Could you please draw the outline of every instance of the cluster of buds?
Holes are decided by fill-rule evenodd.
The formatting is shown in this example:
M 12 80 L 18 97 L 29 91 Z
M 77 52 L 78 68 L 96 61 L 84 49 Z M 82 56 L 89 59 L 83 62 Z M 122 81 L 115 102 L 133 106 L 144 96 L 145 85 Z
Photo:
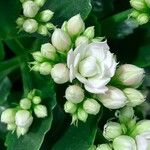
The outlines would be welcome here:
M 131 16 L 136 19 L 139 24 L 141 25 L 149 22 L 150 18 L 150 12 L 149 14 L 150 8 L 150 1 L 148 0 L 130 0 L 130 3 L 133 8 L 134 9 L 130 15 Z
M 23 9 L 23 15 L 16 20 L 16 22 L 20 31 L 23 30 L 28 33 L 34 33 L 36 32 L 44 36 L 47 36 L 49 33 L 49 31 L 54 29 L 56 27 L 51 23 L 49 22 L 53 16 L 54 13 L 51 10 L 47 9 L 40 12 L 39 11 L 41 7 L 45 4 L 46 0 L 21 0 L 22 5 Z
M 132 107 L 126 107 L 116 112 L 118 119 L 119 119 L 118 122 L 113 122 L 111 121 L 106 123 L 104 127 L 103 134 L 104 138 L 109 142 L 105 144 L 101 144 L 94 150 L 127 150 L 125 149 L 132 150 L 148 150 L 150 145 L 149 146 L 150 128 L 150 121 L 148 120 L 142 120 L 137 122 L 137 120 L 134 114 L 134 111 Z
M 33 121 L 33 111 L 37 118 L 43 118 L 47 116 L 47 108 L 43 105 L 39 103 L 41 103 L 41 99 L 40 96 L 36 95 L 37 94 L 36 90 L 32 90 L 34 91 L 29 92 L 26 98 L 21 99 L 19 105 L 18 105 L 14 108 L 9 108 L 3 111 L 1 115 L 1 122 L 7 124 L 7 130 L 10 131 L 14 132 L 16 131 L 18 138 L 22 135 L 24 135 L 28 132 L 29 128 L 31 125 Z
M 84 90 L 79 86 L 77 85 L 70 85 L 66 90 L 65 94 L 65 98 L 67 99 L 66 103 L 64 104 L 64 108 L 65 112 L 71 114 L 72 118 L 72 123 L 76 124 L 77 126 L 78 120 L 79 120 L 83 122 L 86 122 L 87 119 L 89 114 L 92 115 L 97 115 L 99 113 L 101 105 L 94 99 L 92 98 L 85 98 Z

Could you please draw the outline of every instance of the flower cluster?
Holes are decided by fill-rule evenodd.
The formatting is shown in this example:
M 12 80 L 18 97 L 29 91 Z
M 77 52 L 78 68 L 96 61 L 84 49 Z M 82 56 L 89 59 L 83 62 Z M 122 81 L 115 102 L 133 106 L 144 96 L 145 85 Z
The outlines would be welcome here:
M 130 15 L 131 16 L 137 20 L 140 25 L 144 24 L 149 22 L 150 18 L 150 12 L 149 14 L 150 8 L 150 1 L 148 0 L 130 0 L 130 3 L 133 8 L 134 9 Z
M 133 150 L 148 150 L 150 147 L 149 142 L 150 138 L 150 122 L 149 120 L 145 120 L 137 121 L 137 119 L 135 115 L 134 116 L 134 111 L 132 107 L 125 107 L 119 111 L 116 112 L 116 116 L 118 117 L 118 121 L 116 122 L 110 121 L 106 123 L 104 127 L 103 134 L 104 138 L 109 142 L 102 144 L 98 145 L 98 147 L 94 149 L 97 150 L 113 150 L 111 149 L 120 150 L 126 150 L 124 149 Z
M 85 25 L 80 15 L 79 14 L 74 16 L 67 21 L 64 22 L 61 28 L 57 28 L 53 33 L 51 39 L 51 43 L 46 43 L 41 46 L 41 51 L 35 52 L 33 54 L 34 62 L 31 62 L 32 67 L 31 67 L 34 71 L 38 71 L 44 75 L 50 75 L 56 84 L 63 84 L 67 82 L 73 83 L 66 89 L 65 96 L 67 101 L 64 105 L 64 111 L 72 115 L 72 124 L 80 120 L 84 122 L 87 120 L 88 114 L 96 115 L 100 112 L 101 104 L 107 108 L 112 109 L 118 109 L 127 106 L 135 107 L 135 106 L 139 105 L 145 101 L 145 96 L 139 91 L 137 89 L 141 84 L 143 80 L 144 76 L 144 70 L 136 66 L 130 64 L 126 64 L 118 66 L 115 56 L 111 52 L 106 40 L 102 41 L 102 38 L 94 37 L 94 27 L 89 27 L 85 29 Z
M 47 108 L 43 105 L 39 103 L 41 103 L 41 99 L 39 95 L 38 97 L 36 90 L 32 90 L 34 91 L 29 92 L 26 98 L 21 99 L 19 105 L 18 105 L 14 108 L 8 108 L 2 112 L 1 117 L 1 122 L 7 124 L 7 130 L 12 131 L 12 132 L 16 131 L 18 138 L 22 135 L 24 135 L 28 132 L 29 128 L 31 125 L 33 121 L 33 111 L 37 118 L 43 118 L 47 116 Z
M 16 22 L 20 31 L 23 30 L 28 33 L 32 33 L 36 32 L 44 36 L 48 35 L 50 30 L 52 30 L 56 27 L 51 23 L 49 22 L 53 16 L 54 13 L 51 10 L 47 9 L 40 12 L 39 11 L 41 7 L 45 4 L 46 0 L 20 0 L 22 4 L 23 10 L 23 15 L 16 20 Z

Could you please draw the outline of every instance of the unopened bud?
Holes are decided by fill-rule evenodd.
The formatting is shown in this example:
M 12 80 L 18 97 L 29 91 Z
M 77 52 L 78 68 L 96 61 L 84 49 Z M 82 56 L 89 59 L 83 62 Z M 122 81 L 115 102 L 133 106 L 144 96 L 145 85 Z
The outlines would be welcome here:
M 14 123 L 9 123 L 11 124 L 7 124 L 7 130 L 10 131 L 15 131 L 16 127 L 16 124 Z
M 89 114 L 95 115 L 99 113 L 101 105 L 100 107 L 100 105 L 96 100 L 92 99 L 88 99 L 84 101 L 83 104 L 83 109 Z
M 112 141 L 117 137 L 121 135 L 122 135 L 123 131 L 122 133 L 122 128 L 120 124 L 115 122 L 109 122 L 105 124 L 103 132 L 103 135 L 107 140 Z
M 71 113 L 71 114 L 75 113 L 77 109 L 77 105 L 69 101 L 66 101 L 65 105 L 64 103 L 64 109 L 66 113 Z
M 140 14 L 137 18 L 138 23 L 141 25 L 148 23 L 150 19 L 149 14 L 145 13 L 141 13 L 143 14 Z
M 62 51 L 63 52 L 69 50 L 71 45 L 71 40 L 68 34 L 66 33 L 61 29 L 55 29 L 54 33 L 52 35 L 51 39 L 52 43 L 56 48 L 58 51 Z
M 40 7 L 41 7 L 45 4 L 46 0 L 34 0 L 35 3 Z
M 34 16 L 38 13 L 39 9 L 38 5 L 34 2 L 30 0 L 29 0 L 23 3 L 23 14 L 27 17 L 31 18 L 36 17 Z
M 64 21 L 61 27 L 61 29 L 67 33 L 67 21 Z
M 31 100 L 30 100 L 26 98 L 22 99 L 20 101 L 20 107 L 23 109 L 30 109 L 31 105 Z
M 17 131 L 17 135 L 18 139 L 21 135 L 24 135 L 28 132 L 29 128 L 17 127 L 16 133 Z
M 16 23 L 18 26 L 22 26 L 24 22 L 25 21 L 23 17 L 19 17 L 18 19 L 17 17 Z
M 83 101 L 84 97 L 84 90 L 80 87 L 76 85 L 72 85 L 70 86 L 66 89 L 65 96 L 67 100 L 71 102 L 77 104 L 75 103 L 79 103 Z
M 35 61 L 40 62 L 44 61 L 42 60 L 44 59 L 42 54 L 40 54 L 42 53 L 38 51 L 33 53 L 32 54 L 32 55 L 35 60 Z
M 80 45 L 85 43 L 88 44 L 89 43 L 89 39 L 85 36 L 80 36 L 76 39 L 75 44 L 76 47 Z
M 141 104 L 145 101 L 145 98 L 143 94 L 139 91 L 135 89 L 131 88 L 127 88 L 122 91 L 124 92 L 126 96 L 128 101 L 127 105 L 133 107 L 134 107 Z
M 77 115 L 79 120 L 80 120 L 84 122 L 86 122 L 86 121 L 88 117 L 88 113 L 82 108 L 78 108 Z
M 28 33 L 32 33 L 36 32 L 38 28 L 38 24 L 36 20 L 32 19 L 28 19 L 24 21 L 23 26 L 24 31 L 26 31 Z
M 140 11 L 145 11 L 147 8 L 145 3 L 144 0 L 130 0 L 130 3 L 133 8 Z
M 93 39 L 92 38 L 92 42 L 97 43 L 101 42 L 106 38 L 104 37 L 97 37 Z
M 37 105 L 37 104 L 41 103 L 41 98 L 38 96 L 34 96 L 32 100 L 33 103 Z
M 50 23 L 46 23 L 45 25 L 48 30 L 54 30 L 56 27 L 55 28 L 54 24 Z
M 112 149 L 109 144 L 100 144 L 102 145 L 97 145 L 99 146 L 95 149 L 98 150 L 112 150 Z
M 32 66 L 34 67 L 31 67 L 31 70 L 38 72 L 40 67 L 40 65 L 41 64 L 37 63 Z
M 110 86 L 109 87 L 108 91 L 104 94 L 101 94 L 97 95 L 97 98 L 101 101 L 104 106 L 110 109 L 117 109 L 121 108 L 125 106 L 127 102 L 127 99 L 125 95 L 120 89 Z
M 41 52 L 44 57 L 48 59 L 55 60 L 56 54 L 56 49 L 54 48 L 55 47 L 50 44 L 50 43 L 46 43 L 42 45 L 41 48 Z
M 40 12 L 39 16 L 39 20 L 42 22 L 46 22 L 50 21 L 51 17 L 52 18 L 54 14 L 55 13 L 50 10 L 45 10 L 41 12 Z
M 69 19 L 67 23 L 67 30 L 70 36 L 72 37 L 80 35 L 84 30 L 85 29 L 85 25 L 80 15 L 78 15 L 80 14 L 76 15 Z
M 89 39 L 93 39 L 95 34 L 94 26 L 90 26 L 92 27 L 88 27 L 84 32 L 83 35 L 87 37 Z
M 136 10 L 133 10 L 131 14 L 130 15 L 131 17 L 136 18 L 140 15 L 140 12 Z
M 36 105 L 34 108 L 34 112 L 37 117 L 39 118 L 43 118 L 47 116 L 47 110 L 46 106 L 42 105 Z
M 47 36 L 49 33 L 47 27 L 45 25 L 41 25 L 38 27 L 38 31 L 37 32 L 42 35 L 45 36 Z
M 40 66 L 39 70 L 40 74 L 45 75 L 50 75 L 51 74 L 52 66 L 49 62 L 44 62 L 40 64 Z
M 51 73 L 51 77 L 53 78 L 54 82 L 58 83 L 56 84 L 61 84 L 65 83 L 69 81 L 69 70 L 66 65 L 62 63 L 59 63 L 57 64 L 52 68 Z
M 1 122 L 8 124 L 13 123 L 14 123 L 15 119 L 16 110 L 11 108 L 7 108 L 9 109 L 4 110 L 1 115 Z

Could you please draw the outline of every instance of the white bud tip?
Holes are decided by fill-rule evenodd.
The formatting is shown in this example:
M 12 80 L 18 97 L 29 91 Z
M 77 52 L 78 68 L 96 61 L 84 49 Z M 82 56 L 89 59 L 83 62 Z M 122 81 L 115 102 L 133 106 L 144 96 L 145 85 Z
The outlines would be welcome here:
M 22 99 L 20 101 L 20 107 L 23 109 L 30 109 L 31 105 L 31 100 L 30 100 L 26 98 Z
M 37 105 L 36 107 L 35 105 L 34 111 L 35 115 L 39 118 L 43 118 L 47 116 L 47 110 L 46 106 L 42 105 Z
M 41 102 L 41 98 L 38 96 L 34 96 L 32 100 L 33 103 L 36 104 L 40 104 Z

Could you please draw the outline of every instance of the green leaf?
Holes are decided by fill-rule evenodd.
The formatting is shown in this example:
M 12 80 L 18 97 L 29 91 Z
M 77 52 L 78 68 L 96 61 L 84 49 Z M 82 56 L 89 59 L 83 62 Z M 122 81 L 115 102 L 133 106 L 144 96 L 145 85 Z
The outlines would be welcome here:
M 46 7 L 50 9 L 55 12 L 54 18 L 55 22 L 60 23 L 61 23 L 65 20 L 66 20 L 75 15 L 80 13 L 83 19 L 86 19 L 90 12 L 92 7 L 91 6 L 90 0 L 49 0 L 47 3 Z
M 0 61 L 4 59 L 5 55 L 5 53 L 3 43 L 4 42 L 0 41 Z
M 94 145 L 94 142 L 97 130 L 97 121 L 96 117 L 90 117 L 86 123 L 79 122 L 78 128 L 77 126 L 71 125 L 70 127 L 60 140 L 56 143 L 52 149 L 53 150 L 88 150 L 93 143 Z

